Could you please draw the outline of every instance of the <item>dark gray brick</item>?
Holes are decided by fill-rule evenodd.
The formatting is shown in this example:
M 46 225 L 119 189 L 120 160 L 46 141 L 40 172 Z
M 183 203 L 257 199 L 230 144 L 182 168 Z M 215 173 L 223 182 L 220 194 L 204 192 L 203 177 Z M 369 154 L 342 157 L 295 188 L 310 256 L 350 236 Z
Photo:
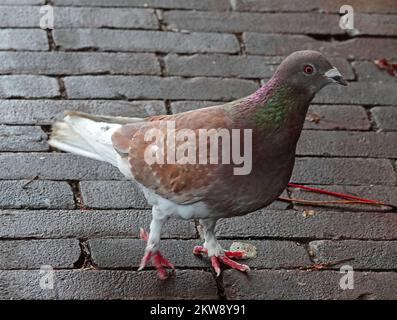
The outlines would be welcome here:
M 386 70 L 382 70 L 377 66 L 376 66 L 374 62 L 366 61 L 356 61 L 351 63 L 352 64 L 357 75 L 359 81 L 367 81 L 372 83 L 376 81 L 381 82 L 392 82 L 397 83 L 396 77 L 390 74 Z
M 43 30 L 35 29 L 0 29 L 0 50 L 24 50 L 35 51 L 48 50 L 49 48 L 46 32 Z
M 56 29 L 61 28 L 99 28 L 103 27 L 118 28 L 158 29 L 158 24 L 157 19 L 153 10 L 125 8 L 94 8 L 56 7 L 54 10 L 54 26 Z M 0 6 L 0 27 L 18 28 L 31 27 L 39 27 L 40 20 L 43 15 L 37 6 Z
M 114 271 L 82 270 L 63 270 L 55 271 L 54 278 L 54 290 L 42 290 L 39 285 L 42 275 L 38 270 L 33 271 L 0 271 L 0 283 L 4 284 L 4 288 L 0 293 L 0 299 L 58 299 L 62 300 L 101 299 L 107 300 L 112 299 L 162 299 L 166 298 L 171 299 L 218 299 L 217 288 L 211 273 L 197 270 L 178 270 L 176 275 L 166 281 L 158 280 L 155 271 Z
M 39 8 L 36 6 L 22 6 L 0 6 L 0 27 L 5 28 L 9 27 L 13 28 L 34 27 L 38 28 L 40 24 L 40 20 L 41 16 Z
M 396 182 L 396 177 L 391 162 L 386 159 L 343 158 L 296 158 L 295 166 L 291 180 L 296 183 L 326 184 L 369 185 L 386 185 L 393 186 Z
M 189 33 L 191 34 L 170 32 L 148 31 L 116 30 L 96 29 L 59 29 L 54 31 L 54 39 L 57 45 L 64 49 L 73 49 L 96 48 L 108 51 L 136 51 L 159 52 L 198 53 L 208 52 L 231 53 L 235 53 L 239 51 L 239 45 L 235 36 L 228 34 L 202 33 Z
M 265 12 L 272 11 L 284 11 L 301 12 L 319 10 L 319 1 L 308 0 L 300 1 L 299 3 L 286 1 L 287 0 L 231 0 L 233 10 L 240 11 Z
M 49 149 L 47 142 L 47 137 L 40 127 L 16 126 L 8 126 L 0 125 L 0 151 L 14 152 L 17 151 L 45 151 Z
M 370 273 L 358 271 L 354 273 L 354 289 L 350 290 L 341 290 L 339 283 L 343 275 L 337 271 L 331 271 L 313 272 L 289 270 L 269 270 L 251 271 L 249 277 L 240 272 L 234 270 L 224 272 L 223 281 L 225 285 L 226 296 L 230 299 L 258 299 L 283 300 L 332 299 L 343 300 L 347 299 L 351 300 L 362 299 L 397 299 L 397 294 L 393 285 L 397 280 L 397 273 L 393 272 L 382 272 Z
M 180 9 L 212 10 L 225 10 L 229 9 L 230 5 L 229 0 L 199 0 L 201 1 L 193 0 L 114 0 L 111 2 L 104 0 L 54 0 L 53 3 L 58 6 L 66 6 L 70 5 L 77 6 L 94 6 L 131 7 L 146 7 Z M 6 1 L 8 0 L 1 0 Z
M 163 13 L 163 20 L 169 30 L 210 31 L 235 33 L 248 31 L 252 32 L 275 33 L 281 33 L 342 34 L 345 32 L 339 26 L 339 15 L 330 14 L 308 13 L 299 14 L 277 13 L 265 14 L 259 13 L 221 12 L 172 11 L 167 11 Z
M 344 0 L 335 0 L 331 1 L 327 0 L 304 0 L 297 2 L 293 2 L 286 0 L 231 0 L 233 9 L 239 11 L 253 11 L 266 12 L 270 11 L 303 12 L 308 11 L 331 12 L 338 13 L 341 6 L 345 4 Z M 353 1 L 349 2 L 353 5 L 355 12 L 367 12 L 371 13 L 375 12 L 382 13 L 386 13 L 397 12 L 394 0 L 385 0 L 381 1 Z
M 271 34 L 249 33 L 244 33 L 243 38 L 246 45 L 246 49 L 248 53 L 256 54 L 277 55 L 284 56 L 298 50 L 316 50 L 320 51 L 327 56 L 337 56 L 347 58 L 365 59 L 372 60 L 380 57 L 393 58 L 397 57 L 394 49 L 397 45 L 397 40 L 392 38 L 388 39 L 374 38 L 359 38 L 343 41 L 337 41 L 331 42 L 316 40 L 310 37 L 303 35 L 281 35 Z
M 214 76 L 229 77 L 252 78 L 270 78 L 278 65 L 272 64 L 267 64 L 265 57 L 253 56 L 241 56 L 219 55 L 195 55 L 189 56 L 167 55 L 164 59 L 165 61 L 167 74 L 171 75 L 188 76 Z
M 0 4 L 3 5 L 33 5 L 44 4 L 44 0 L 0 0 Z
M 145 198 L 139 187 L 132 181 L 112 181 L 108 180 L 106 181 L 84 181 L 80 182 L 80 186 L 84 205 L 86 208 L 101 209 L 130 209 L 128 208 L 140 209 L 151 208 L 147 203 Z M 271 205 L 271 209 L 278 209 L 282 210 L 288 208 L 288 203 L 277 201 Z
M 0 179 L 14 180 L 31 178 L 36 176 L 40 179 L 57 180 L 76 180 L 119 179 L 123 179 L 123 176 L 116 167 L 106 163 L 70 154 L 62 153 L 14 153 L 10 154 L 0 154 Z
M 397 107 L 376 107 L 371 109 L 371 113 L 379 128 L 380 128 L 385 131 L 397 131 Z
M 25 240 L 3 241 L 0 242 L 0 252 L 2 252 L 0 259 L 0 269 L 38 269 L 43 265 L 50 265 L 54 268 L 72 268 L 74 263 L 79 259 L 80 253 L 80 249 L 78 240 L 66 239 L 57 239 L 53 240 Z
M 395 105 L 397 102 L 397 95 L 395 90 L 396 84 L 392 82 L 379 83 L 379 82 L 372 83 L 364 82 L 352 82 L 347 87 L 336 85 L 328 86 L 320 91 L 313 100 L 315 103 L 336 104 L 349 104 L 372 105 Z
M 120 53 L 105 53 L 83 52 L 38 52 L 34 53 L 30 52 L 0 52 L 0 73 L 25 74 L 69 75 L 76 74 L 102 74 L 106 73 L 111 74 L 160 74 L 160 67 L 157 59 L 154 54 Z
M 370 123 L 366 111 L 363 107 L 359 106 L 337 105 L 311 105 L 304 126 L 305 129 L 332 130 L 359 130 L 361 131 L 370 129 Z
M 302 211 L 283 210 L 285 211 L 264 209 L 244 216 L 227 219 L 221 219 L 216 226 L 217 235 L 222 238 L 291 238 L 332 239 L 345 238 L 368 239 L 381 239 L 385 240 L 396 239 L 397 235 L 397 217 L 395 213 L 369 212 L 342 212 L 332 211 L 332 207 L 327 211 L 319 211 L 319 207 L 313 207 L 315 215 L 305 217 Z M 302 197 L 307 198 L 307 193 L 305 193 Z
M 92 257 L 95 264 L 101 268 L 138 268 L 146 245 L 144 241 L 136 239 L 95 239 L 89 241 Z M 310 259 L 304 247 L 290 241 L 248 241 L 257 248 L 258 257 L 242 261 L 253 268 L 276 268 L 288 266 L 291 267 L 302 266 L 310 264 Z M 161 243 L 161 252 L 165 256 L 178 268 L 187 268 L 209 267 L 210 264 L 206 256 L 202 258 L 195 256 L 192 252 L 194 246 L 203 244 L 200 240 L 191 240 L 187 241 L 175 240 L 163 240 Z M 228 249 L 233 241 L 220 241 L 223 248 Z
M 69 185 L 65 182 L 43 181 L 44 180 L 38 181 L 20 180 L 18 181 L 0 181 L 0 207 L 4 209 L 9 208 L 20 208 L 43 209 L 73 209 L 74 207 L 73 193 Z
M 318 185 L 317 188 L 321 188 L 332 191 L 370 199 L 379 201 L 397 206 L 397 187 L 390 187 L 371 185 L 364 186 L 332 185 Z M 339 205 L 335 204 L 321 207 L 322 206 L 315 206 L 296 204 L 293 206 L 300 209 L 311 209 L 317 211 L 331 210 L 334 211 L 358 211 L 375 212 L 390 211 L 390 207 L 361 205 L 359 204 Z M 291 188 L 292 191 L 291 196 L 295 198 L 301 198 L 309 200 L 333 200 L 331 201 L 339 200 L 333 197 Z M 393 218 L 396 218 L 395 213 Z
M 397 132 L 362 132 L 340 131 L 316 131 L 311 130 L 307 131 L 303 131 L 297 149 L 297 154 L 306 156 L 311 155 L 334 156 L 348 156 L 380 158 L 397 158 Z
M 81 194 L 83 198 L 83 202 L 86 208 L 103 209 L 125 209 L 132 208 L 136 209 L 149 208 L 145 198 L 142 192 L 136 183 L 132 181 L 84 181 L 80 183 Z
M 380 270 L 397 269 L 397 241 L 365 241 L 353 240 L 341 241 L 319 240 L 317 241 L 309 242 L 309 249 L 314 261 L 317 263 L 331 263 L 335 261 L 339 261 L 350 258 L 355 258 L 351 261 L 341 263 L 331 267 L 339 269 L 344 264 L 348 264 L 357 270 L 363 269 Z
M 100 28 L 104 27 L 117 28 L 155 29 L 158 29 L 158 22 L 154 12 L 154 10 L 138 9 L 124 8 L 87 8 L 63 7 L 56 7 L 54 10 L 54 24 L 55 28 Z
M 278 65 L 282 61 L 282 57 L 270 57 L 245 55 L 241 56 L 234 56 L 221 54 L 181 56 L 181 55 L 170 54 L 165 57 L 166 71 L 168 75 L 195 76 L 213 76 L 230 77 L 253 78 L 271 78 Z M 340 58 L 331 58 L 331 63 L 336 66 L 346 79 L 351 80 L 355 78 L 353 70 L 347 60 Z
M 36 210 L 32 211 L 20 210 L 2 210 L 0 213 L 0 223 L 2 227 L 0 230 L 0 238 L 67 238 L 71 237 L 80 238 L 109 237 L 133 237 L 138 238 L 140 227 L 148 231 L 152 216 L 150 210 L 102 210 L 98 211 L 92 210 Z M 163 228 L 161 238 L 196 238 L 197 234 L 194 222 L 176 219 L 168 222 Z
M 145 117 L 158 114 L 166 114 L 166 109 L 164 103 L 160 101 L 118 101 L 98 100 L 94 101 L 82 100 L 71 101 L 39 100 L 33 100 L 29 101 L 23 100 L 0 100 L 0 123 L 13 124 L 38 124 L 45 125 L 52 124 L 55 120 L 59 120 L 63 116 L 65 112 L 74 110 L 93 114 L 117 116 L 136 117 Z
M 393 36 L 397 35 L 397 15 L 381 14 L 372 14 L 374 13 L 369 14 L 359 13 L 360 14 L 355 14 L 354 19 L 354 28 L 358 31 L 360 35 L 366 35 L 389 36 Z
M 35 98 L 39 98 L 58 97 L 60 93 L 59 90 L 57 79 L 44 76 L 28 75 L 4 75 L 0 77 L 0 98 L 11 98 L 16 97 Z
M 206 107 L 213 106 L 221 104 L 221 102 L 211 101 L 173 101 L 175 102 L 171 102 L 171 109 L 173 114 L 189 111 L 198 109 Z
M 185 79 L 177 77 L 161 78 L 162 77 L 142 76 L 131 77 L 123 76 L 83 76 L 79 77 L 65 77 L 65 84 L 67 93 L 70 98 L 112 98 L 125 97 L 133 99 L 139 99 L 143 98 L 154 99 L 178 99 L 229 100 L 241 97 L 249 94 L 256 90 L 258 86 L 255 82 L 247 80 L 235 79 L 199 78 Z

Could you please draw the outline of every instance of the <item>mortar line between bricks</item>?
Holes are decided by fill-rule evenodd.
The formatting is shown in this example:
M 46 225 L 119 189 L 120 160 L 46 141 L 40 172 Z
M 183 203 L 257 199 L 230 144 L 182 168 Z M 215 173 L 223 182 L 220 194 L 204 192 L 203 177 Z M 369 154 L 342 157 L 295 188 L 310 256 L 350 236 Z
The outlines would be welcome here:
M 111 98 L 105 97 L 68 97 L 68 100 L 73 101 L 125 101 L 129 102 L 140 101 L 154 101 L 152 100 L 162 101 L 159 97 L 147 97 L 129 98 L 121 99 L 120 96 L 111 97 Z M 35 97 L 13 96 L 9 97 L 3 96 L 0 100 L 24 100 L 29 101 L 46 100 L 55 101 L 60 100 L 60 96 L 48 97 L 43 96 L 39 97 Z M 172 101 L 175 102 L 201 101 L 206 101 L 210 100 L 214 102 L 225 103 L 230 101 L 233 99 L 227 99 L 223 100 L 203 98 L 188 99 L 182 98 L 173 98 Z M 342 104 L 338 103 L 313 103 L 313 105 L 332 105 L 337 106 Z M 393 107 L 396 105 L 392 104 L 383 103 L 383 104 L 374 105 L 374 106 L 385 107 Z M 351 106 L 366 106 L 362 103 L 357 103 L 355 104 L 344 104 Z M 207 77 L 194 77 L 197 78 L 209 78 Z M 387 132 L 396 132 L 394 130 Z M 223 78 L 224 80 L 229 79 L 227 78 Z M 222 79 L 221 77 L 216 79 Z
M 83 211 L 78 209 L 56 208 L 31 208 L 9 207 L 2 207 L 0 211 L 14 211 L 23 209 L 30 211 L 66 211 L 78 212 Z M 355 214 L 363 213 L 370 214 L 397 214 L 397 212 L 392 209 L 385 211 L 366 211 L 362 209 L 359 210 L 341 211 L 334 208 L 334 213 Z M 85 208 L 83 212 L 108 211 L 127 211 L 131 210 L 138 211 L 150 211 L 150 208 Z M 64 182 L 68 182 L 68 180 L 35 180 L 38 181 L 45 181 Z M 273 239 L 309 239 L 311 238 L 304 238 L 300 237 L 296 238 L 288 238 L 282 237 Z M 0 180 L 1 181 L 7 181 L 11 182 L 16 181 L 29 181 L 29 179 L 23 179 L 19 180 Z M 287 210 L 294 211 L 298 213 L 304 211 L 297 208 L 295 209 L 284 209 Z M 244 237 L 237 237 L 234 239 L 247 239 Z M 255 239 L 255 236 L 249 236 L 250 239 Z M 319 214 L 327 212 L 325 211 L 319 211 Z M 81 180 L 84 181 L 94 181 L 92 180 Z M 261 237 L 257 239 L 264 239 L 264 237 Z M 360 238 L 351 238 L 354 239 L 362 239 Z M 369 241 L 373 238 L 368 238 Z M 397 239 L 392 238 L 392 240 L 397 240 Z M 271 236 L 267 238 L 272 239 Z M 344 239 L 350 239 L 349 237 Z
M 243 38 L 243 33 L 241 32 L 242 33 L 238 32 L 240 33 L 234 33 L 235 37 L 236 37 L 239 44 L 240 51 L 239 54 L 241 56 L 246 55 L 246 45 Z
M 133 102 L 136 101 L 152 101 L 154 100 L 161 101 L 161 99 L 157 97 L 148 97 L 128 98 L 122 99 L 118 96 L 109 98 L 107 97 L 69 97 L 68 100 L 73 101 L 121 101 Z M 36 97 L 13 96 L 9 97 L 4 97 L 0 98 L 0 100 L 22 100 L 31 101 L 44 100 L 55 101 L 60 100 L 59 96 L 55 97 L 44 97 L 46 96 Z M 231 101 L 233 99 L 218 100 L 220 99 L 197 98 L 188 100 L 184 98 L 173 98 L 172 101 L 175 102 L 198 101 L 205 101 L 222 102 L 226 103 Z M 344 105 L 357 106 L 361 106 L 365 107 L 367 105 L 363 103 L 344 103 Z M 313 105 L 333 105 L 337 106 L 342 104 L 339 103 L 313 103 Z M 371 106 L 393 107 L 396 105 L 384 103 L 376 105 L 371 104 Z M 226 80 L 231 78 L 215 78 L 218 79 L 224 79 Z M 194 77 L 197 78 L 210 78 L 208 77 Z M 192 78 L 185 78 L 188 79 L 194 79 Z M 394 130 L 389 132 L 395 132 Z
M 259 33 L 263 35 L 269 35 L 280 34 L 288 36 L 299 36 L 301 35 L 306 36 L 318 42 L 333 43 L 342 43 L 357 39 L 356 37 L 351 37 L 346 34 L 332 33 L 314 34 L 302 32 L 284 32 L 280 33 L 251 31 L 241 31 L 237 32 L 233 31 L 205 30 L 189 30 L 189 34 L 193 33 L 200 34 L 213 34 L 236 35 L 236 33 Z M 83 30 L 104 30 L 127 31 L 138 31 L 166 32 L 184 35 L 187 34 L 178 30 L 168 29 L 163 30 L 161 29 L 152 29 L 141 27 L 124 27 L 126 28 L 118 27 L 106 26 L 88 27 L 81 26 L 77 27 L 61 27 L 56 30 L 66 30 L 70 31 Z M 364 39 L 397 39 L 397 35 L 386 35 L 368 34 L 364 34 L 359 38 Z M 0 27 L 0 30 L 43 30 L 35 26 L 26 26 L 20 27 L 12 26 L 10 27 Z
M 309 266 L 298 266 L 285 268 L 280 267 L 272 268 L 249 268 L 253 271 L 291 271 L 314 272 L 322 272 L 333 271 L 339 273 L 339 269 L 331 267 L 317 270 L 305 270 L 299 268 L 305 268 Z M 198 266 L 197 267 L 187 266 L 175 267 L 175 271 L 192 270 L 200 270 L 212 273 L 216 278 L 216 275 L 213 271 L 208 260 L 208 267 Z M 102 267 L 98 266 L 94 268 L 99 271 L 120 271 L 118 270 L 127 271 L 136 271 L 140 266 L 132 267 L 122 267 L 118 266 L 114 267 Z M 372 272 L 383 273 L 387 272 L 392 273 L 396 273 L 397 269 L 384 269 L 358 268 L 354 268 L 354 271 L 361 272 Z M 149 266 L 144 269 L 147 270 L 157 270 L 153 267 Z M 223 286 L 223 279 L 222 272 L 220 278 Z M 223 268 L 224 271 L 233 269 L 227 268 Z M 247 264 L 249 265 L 249 260 L 247 260 Z M 66 270 L 70 270 L 74 268 L 69 269 L 65 268 Z M 21 270 L 20 268 L 15 270 Z M 62 270 L 61 268 L 57 270 Z
M 340 183 L 338 184 L 334 183 L 318 182 L 312 182 L 308 183 L 304 183 L 307 185 L 326 186 L 355 187 L 369 187 L 373 186 L 380 187 L 394 187 L 397 185 L 395 183 L 391 184 L 350 184 L 344 184 Z M 89 182 L 121 182 L 128 182 L 128 180 L 116 179 L 85 179 L 77 180 L 63 179 L 47 178 L 42 179 L 38 179 L 37 181 L 67 182 L 73 181 L 82 182 L 86 181 Z M 51 153 L 58 154 L 64 154 L 62 153 L 54 152 L 50 152 L 46 150 L 42 152 L 38 151 L 17 151 L 1 152 L 0 154 L 10 155 L 15 154 L 32 154 L 30 153 L 45 154 Z M 29 177 L 25 178 L 19 178 L 13 179 L 8 178 L 4 179 L 0 178 L 0 181 L 17 182 L 29 180 Z M 396 159 L 362 158 L 365 159 L 386 160 L 390 160 L 394 161 Z M 149 208 L 126 207 L 125 209 L 148 209 Z M 335 157 L 331 159 L 344 159 L 347 157 Z M 377 212 L 375 211 L 368 211 L 364 209 L 359 209 L 363 212 Z M 301 156 L 303 157 L 296 157 L 298 158 L 315 158 L 313 157 Z M 101 208 L 88 208 L 86 209 L 97 210 Z M 332 158 L 318 157 L 320 159 L 330 159 Z M 350 212 L 357 212 L 357 210 L 354 210 Z M 299 181 L 294 181 L 295 183 L 299 183 Z M 354 159 L 360 159 L 359 157 Z M 108 210 L 112 208 L 106 208 Z
M 209 12 L 222 13 L 232 12 L 235 13 L 259 13 L 263 14 L 272 13 L 284 13 L 288 14 L 301 13 L 313 13 L 324 14 L 323 8 L 315 8 L 307 10 L 301 10 L 297 9 L 291 10 L 283 10 L 282 8 L 279 10 L 268 10 L 262 11 L 242 9 L 237 10 L 230 2 L 229 6 L 223 10 L 219 10 L 215 8 L 209 10 L 193 8 L 179 7 L 161 7 L 153 5 L 154 6 L 141 6 L 130 4 L 132 5 L 118 5 L 113 7 L 99 4 L 89 5 L 79 5 L 69 4 L 65 5 L 59 4 L 55 4 L 51 1 L 45 1 L 50 5 L 54 7 L 63 8 L 87 8 L 85 9 L 93 8 L 97 8 L 108 9 L 112 8 L 121 9 L 140 9 L 144 10 L 159 9 L 166 11 L 197 11 L 209 13 Z M 36 4 L 0 4 L 0 8 L 3 7 L 23 7 L 27 6 L 32 7 L 40 7 L 44 4 Z M 357 13 L 361 14 L 370 15 L 397 15 L 397 12 L 372 12 L 358 11 Z M 330 14 L 338 15 L 338 12 L 330 12 Z
M 86 52 L 105 53 L 129 53 L 144 54 L 142 53 L 152 54 L 156 52 L 156 50 L 145 50 L 123 49 L 105 49 L 98 47 L 84 47 L 76 49 L 70 48 L 63 48 L 61 47 L 56 49 L 58 51 L 38 50 L 34 50 L 24 49 L 20 51 L 16 51 L 15 49 L 0 49 L 0 52 L 19 53 L 19 52 L 30 53 L 47 53 L 51 52 L 68 53 L 82 53 Z M 212 55 L 210 54 L 218 55 L 239 56 L 239 52 L 183 52 L 161 51 L 162 53 L 167 54 L 175 54 L 183 56 L 191 56 L 199 54 Z M 251 53 L 247 53 L 246 56 L 264 57 L 273 58 L 285 57 L 285 55 L 275 54 L 267 54 Z M 361 62 L 366 62 L 371 61 L 371 59 L 358 57 L 354 61 Z M 340 56 L 330 56 L 336 58 L 340 58 Z
M 54 267 L 53 269 L 56 271 L 79 271 L 77 270 L 86 271 L 91 271 L 84 268 L 90 268 L 90 267 L 99 272 L 102 271 L 112 271 L 116 272 L 119 271 L 142 272 L 142 271 L 138 271 L 139 266 L 133 267 L 122 267 L 118 266 L 114 267 L 102 267 L 95 265 L 88 265 L 90 266 L 75 268 L 77 267 Z M 251 267 L 251 271 L 283 271 L 290 272 L 288 271 L 313 272 L 334 272 L 339 274 L 340 272 L 338 268 L 332 268 L 334 267 L 313 270 L 299 269 L 309 267 L 307 266 L 296 266 L 298 267 L 284 268 L 277 267 L 275 268 L 255 268 Z M 361 273 L 397 273 L 397 269 L 381 269 L 355 268 L 354 271 Z M 178 272 L 186 270 L 196 270 L 208 272 L 212 273 L 212 269 L 209 263 L 207 267 L 201 266 L 193 267 L 188 266 L 174 267 L 178 274 Z M 31 268 L 20 268 L 22 269 L 14 268 L 1 268 L 0 271 L 39 271 L 36 266 Z M 151 266 L 147 266 L 144 271 L 155 271 L 156 269 Z M 232 270 L 229 268 L 224 268 L 223 271 Z M 220 279 L 223 273 L 221 273 Z
M 256 236 L 236 237 L 226 237 L 218 236 L 217 238 L 222 241 L 233 241 L 237 240 L 250 241 L 262 241 L 293 242 L 302 245 L 308 244 L 315 241 L 328 241 L 341 242 L 345 241 L 347 242 L 351 241 L 368 242 L 396 242 L 397 238 L 368 238 L 346 237 L 336 239 L 333 237 L 313 237 L 301 238 L 271 237 L 260 237 Z M 0 237 L 0 241 L 18 241 L 22 240 L 26 241 L 68 239 L 74 239 L 78 238 L 90 240 L 97 240 L 101 239 L 106 240 L 140 240 L 139 236 L 135 236 L 121 235 L 123 236 L 109 235 L 98 236 L 75 234 L 77 235 L 59 236 L 50 237 L 39 235 L 41 236 L 11 237 Z M 162 237 L 162 240 L 167 241 L 173 240 L 171 241 L 191 242 L 192 240 L 197 241 L 203 241 L 198 234 L 196 237 L 183 237 L 179 234 L 178 236 Z

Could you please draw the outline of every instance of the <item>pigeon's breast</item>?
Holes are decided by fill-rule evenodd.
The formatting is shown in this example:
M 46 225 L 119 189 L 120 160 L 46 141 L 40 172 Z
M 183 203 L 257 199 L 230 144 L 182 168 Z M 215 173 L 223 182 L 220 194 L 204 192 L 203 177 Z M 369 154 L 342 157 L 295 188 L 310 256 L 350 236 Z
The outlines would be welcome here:
M 208 195 L 205 200 L 209 207 L 218 212 L 219 216 L 225 217 L 243 215 L 267 206 L 277 199 L 280 194 L 284 191 L 290 179 L 294 164 L 294 152 L 290 152 L 282 157 L 277 159 L 270 157 L 266 159 L 262 159 L 262 164 L 254 161 L 252 170 L 249 175 L 232 175 L 230 168 L 224 169 L 223 175 L 221 179 L 217 179 L 218 182 L 210 189 Z

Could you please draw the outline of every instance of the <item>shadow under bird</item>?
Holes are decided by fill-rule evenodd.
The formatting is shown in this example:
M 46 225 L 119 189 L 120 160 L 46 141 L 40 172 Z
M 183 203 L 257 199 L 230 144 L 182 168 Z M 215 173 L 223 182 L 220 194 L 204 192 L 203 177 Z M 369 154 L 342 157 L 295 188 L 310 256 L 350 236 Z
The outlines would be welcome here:
M 193 253 L 208 255 L 217 276 L 221 271 L 221 263 L 241 271 L 248 271 L 249 267 L 232 259 L 243 256 L 244 252 L 223 250 L 214 233 L 215 226 L 218 219 L 244 215 L 268 205 L 277 199 L 286 187 L 290 179 L 294 164 L 296 147 L 310 102 L 318 91 L 325 86 L 332 83 L 348 85 L 341 74 L 321 53 L 314 51 L 298 51 L 288 56 L 278 67 L 271 79 L 255 92 L 246 97 L 224 104 L 173 115 L 154 116 L 145 118 L 135 118 L 96 116 L 77 112 L 69 112 L 62 121 L 54 124 L 49 144 L 58 149 L 86 157 L 107 162 L 117 167 L 128 178 L 137 182 L 152 208 L 152 218 L 149 234 L 141 228 L 141 238 L 148 242 L 139 268 L 143 269 L 151 258 L 158 271 L 159 278 L 165 279 L 168 275 L 166 268 L 175 268 L 159 251 L 161 229 L 170 217 L 186 219 L 199 219 L 203 231 L 204 245 L 193 248 Z M 233 174 L 233 164 L 210 164 L 148 163 L 145 159 L 145 152 L 152 142 L 145 139 L 145 133 L 152 129 L 159 129 L 167 135 L 172 134 L 163 127 L 163 121 L 173 121 L 177 133 L 185 128 L 196 132 L 201 129 L 252 130 L 252 168 L 249 174 L 241 175 Z

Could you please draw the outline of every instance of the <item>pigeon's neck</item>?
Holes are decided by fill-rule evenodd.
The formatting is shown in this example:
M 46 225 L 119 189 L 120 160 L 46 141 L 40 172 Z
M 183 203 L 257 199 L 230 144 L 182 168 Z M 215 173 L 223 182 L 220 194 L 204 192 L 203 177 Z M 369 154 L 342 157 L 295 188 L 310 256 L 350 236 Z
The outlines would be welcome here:
M 302 128 L 309 103 L 313 97 L 307 90 L 289 85 L 279 79 L 277 74 L 253 94 L 247 97 L 251 110 L 250 121 L 256 128 L 264 133 L 269 133 L 282 131 L 287 132 L 300 132 Z
M 252 94 L 246 98 L 249 103 L 255 105 L 263 105 L 263 104 L 269 97 L 274 95 L 277 91 L 280 86 L 280 82 L 279 78 L 276 73 L 275 75 L 256 91 Z

